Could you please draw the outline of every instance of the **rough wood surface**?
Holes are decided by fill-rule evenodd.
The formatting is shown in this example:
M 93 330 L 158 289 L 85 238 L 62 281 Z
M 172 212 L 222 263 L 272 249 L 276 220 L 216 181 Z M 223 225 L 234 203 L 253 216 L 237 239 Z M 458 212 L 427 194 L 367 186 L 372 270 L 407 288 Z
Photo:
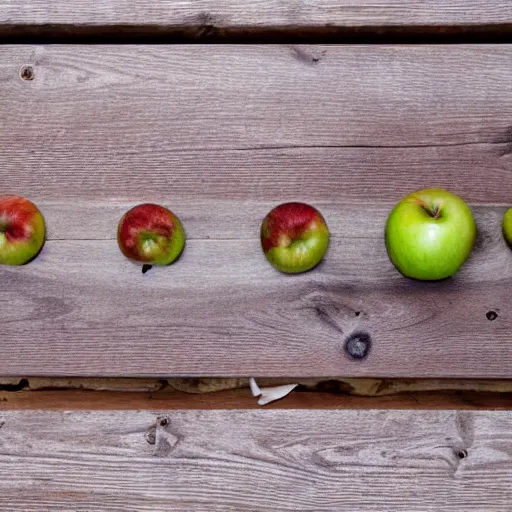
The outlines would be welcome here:
M 512 8 L 509 2 L 500 0 L 490 0 L 486 3 L 476 0 L 430 0 L 426 2 L 422 0 L 396 1 L 380 0 L 354 2 L 347 0 L 325 0 L 321 2 L 305 2 L 301 0 L 161 0 L 157 2 L 146 0 L 116 0 L 99 3 L 89 3 L 76 0 L 11 0 L 0 5 L 0 25 L 29 25 L 124 26 L 185 27 L 222 28 L 283 27 L 346 27 L 438 25 L 487 25 L 512 23 Z
M 40 257 L 27 267 L 2 269 L 2 372 L 14 374 L 118 375 L 287 375 L 292 376 L 341 375 L 509 377 L 511 361 L 507 343 L 512 321 L 507 307 L 510 291 L 512 255 L 502 242 L 498 223 L 483 231 L 487 237 L 459 276 L 448 282 L 423 284 L 408 282 L 398 275 L 387 259 L 381 238 L 333 238 L 328 258 L 316 272 L 292 278 L 278 274 L 264 260 L 257 240 L 190 240 L 180 262 L 170 268 L 154 269 L 150 275 L 142 276 L 140 269 L 122 257 L 115 240 L 73 240 L 49 241 Z M 370 332 L 374 346 L 367 361 L 356 364 L 343 355 L 343 341 L 354 331 Z M 215 265 L 215 272 L 204 272 L 205 261 Z M 492 309 L 499 317 L 490 322 L 485 316 Z
M 101 412 L 1 412 L 0 417 L 0 465 L 6 478 L 0 479 L 0 509 L 11 512 L 40 512 L 49 510 L 100 511 L 270 510 L 275 511 L 409 511 L 507 511 L 512 495 L 510 412 L 430 411 L 367 411 L 247 410 L 243 411 Z
M 54 200 L 117 200 L 166 199 L 197 202 L 208 200 L 276 201 L 295 197 L 339 203 L 394 201 L 408 189 L 434 183 L 451 188 L 473 202 L 508 203 L 512 194 L 512 186 L 507 178 L 512 169 L 512 125 L 509 114 L 512 109 L 512 46 L 235 46 L 188 46 L 0 47 L 0 74 L 3 156 L 0 162 L 1 189 L 13 188 L 36 197 Z M 21 80 L 20 75 L 27 66 L 32 68 L 33 80 Z
M 509 309 L 512 254 L 503 244 L 499 220 L 512 195 L 512 133 L 509 113 L 512 109 L 512 46 L 360 47 L 216 46 L 102 47 L 0 47 L 1 136 L 4 150 L 0 156 L 0 190 L 26 195 L 40 205 L 49 223 L 49 240 L 41 256 L 24 268 L 0 268 L 1 375 L 243 376 L 297 376 L 509 377 L 512 367 L 509 344 L 512 321 Z M 480 233 L 476 251 L 459 276 L 441 283 L 416 283 L 400 278 L 388 261 L 381 236 L 389 206 L 409 190 L 429 185 L 445 186 L 474 203 Z M 264 261 L 257 238 L 260 221 L 272 205 L 291 198 L 313 202 L 324 214 L 334 237 L 327 258 L 315 272 L 293 277 L 278 274 Z M 123 258 L 114 241 L 117 220 L 127 207 L 143 199 L 166 203 L 181 217 L 190 240 L 178 264 L 142 275 L 137 267 Z M 368 331 L 374 342 L 369 358 L 363 363 L 350 362 L 343 353 L 343 341 L 355 331 Z M 32 80 L 22 80 L 20 70 L 32 66 Z M 485 317 L 490 309 L 499 315 L 493 322 Z

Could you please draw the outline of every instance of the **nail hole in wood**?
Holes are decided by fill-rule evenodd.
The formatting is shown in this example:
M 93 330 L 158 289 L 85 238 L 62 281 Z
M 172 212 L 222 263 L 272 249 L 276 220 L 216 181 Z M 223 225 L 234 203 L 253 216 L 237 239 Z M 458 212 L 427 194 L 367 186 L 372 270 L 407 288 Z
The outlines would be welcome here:
M 368 355 L 370 351 L 372 343 L 371 337 L 368 333 L 362 332 L 357 332 L 352 334 L 346 339 L 344 347 L 345 351 L 349 358 L 356 360 L 361 360 L 365 359 Z
M 145 438 L 148 444 L 153 445 L 155 445 L 156 441 L 156 429 L 153 427 L 152 426 L 145 434 Z
M 490 321 L 494 321 L 498 316 L 497 312 L 491 310 L 486 313 L 486 318 Z
M 20 76 L 22 80 L 29 81 L 34 80 L 35 76 L 34 70 L 32 66 L 25 66 L 21 69 L 20 74 Z
M 468 455 L 468 454 L 467 450 L 463 449 L 458 452 L 457 455 L 460 458 L 458 459 L 463 459 L 467 457 Z
M 168 418 L 164 417 L 160 418 L 159 417 L 158 422 L 159 426 L 164 427 L 168 425 L 169 423 L 169 422 Z

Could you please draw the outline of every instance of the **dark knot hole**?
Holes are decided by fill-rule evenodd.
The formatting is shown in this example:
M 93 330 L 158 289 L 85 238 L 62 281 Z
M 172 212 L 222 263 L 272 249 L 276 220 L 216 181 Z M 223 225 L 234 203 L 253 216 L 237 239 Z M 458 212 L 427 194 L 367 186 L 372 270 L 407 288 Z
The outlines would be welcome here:
M 26 81 L 30 81 L 34 79 L 35 75 L 34 70 L 32 66 L 24 66 L 21 70 L 20 75 L 22 79 Z
M 365 332 L 357 332 L 350 335 L 345 341 L 344 347 L 345 351 L 349 358 L 356 360 L 361 360 L 365 359 L 368 355 L 370 351 L 372 345 L 372 341 L 370 335 Z
M 486 318 L 490 321 L 494 321 L 498 316 L 497 312 L 491 310 L 486 313 Z

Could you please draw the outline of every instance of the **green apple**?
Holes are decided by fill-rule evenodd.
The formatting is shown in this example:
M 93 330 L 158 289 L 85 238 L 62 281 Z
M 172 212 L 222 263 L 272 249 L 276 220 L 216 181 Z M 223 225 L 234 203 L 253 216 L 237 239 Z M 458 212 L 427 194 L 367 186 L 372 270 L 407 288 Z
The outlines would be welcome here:
M 329 242 L 329 231 L 322 215 L 313 207 L 307 204 L 294 202 L 279 205 L 269 212 L 263 221 L 261 228 L 261 242 L 263 251 L 268 261 L 277 269 L 286 273 L 297 273 L 304 272 L 313 268 L 321 261 L 327 249 Z
M 39 253 L 43 246 L 45 241 L 45 224 L 43 216 L 37 207 L 30 201 L 22 197 L 9 195 L 10 196 L 0 196 L 0 264 L 13 265 L 22 265 L 32 260 Z
M 469 256 L 476 238 L 476 225 L 470 208 L 460 197 L 443 189 L 431 188 L 411 193 L 400 201 L 392 210 L 387 220 L 385 232 L 386 248 L 391 261 L 404 276 L 421 280 L 438 280 L 450 277 L 457 272 Z
M 505 239 L 511 248 L 512 246 L 512 208 L 509 208 L 506 212 L 503 218 L 502 226 L 503 232 Z

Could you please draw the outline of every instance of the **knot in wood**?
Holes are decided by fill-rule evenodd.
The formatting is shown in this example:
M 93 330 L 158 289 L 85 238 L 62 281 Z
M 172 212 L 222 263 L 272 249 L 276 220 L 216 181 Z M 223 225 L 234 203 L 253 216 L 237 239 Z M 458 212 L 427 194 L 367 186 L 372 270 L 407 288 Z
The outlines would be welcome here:
M 22 80 L 29 81 L 34 80 L 35 76 L 34 70 L 32 66 L 23 66 L 21 70 L 20 71 L 20 76 Z
M 350 335 L 345 341 L 345 346 L 344 344 L 345 351 L 349 358 L 356 360 L 361 360 L 365 359 L 368 355 L 371 348 L 372 342 L 371 338 L 369 334 L 365 332 L 357 332 Z
M 497 312 L 491 310 L 486 313 L 486 318 L 490 321 L 494 321 L 498 316 Z
M 169 423 L 169 419 L 166 417 L 159 417 L 157 420 L 157 422 L 160 427 L 164 427 L 168 425 Z

